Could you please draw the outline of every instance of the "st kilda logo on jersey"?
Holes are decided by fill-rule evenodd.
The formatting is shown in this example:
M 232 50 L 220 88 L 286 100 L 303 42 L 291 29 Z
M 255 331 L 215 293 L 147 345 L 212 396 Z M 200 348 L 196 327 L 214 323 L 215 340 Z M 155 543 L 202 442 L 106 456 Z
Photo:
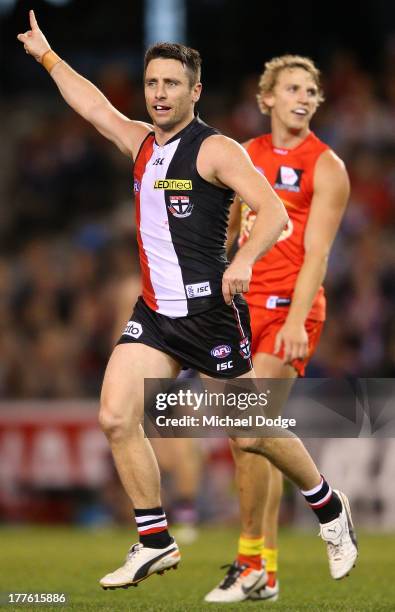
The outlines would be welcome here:
M 171 214 L 177 218 L 185 218 L 191 215 L 193 208 L 193 204 L 190 200 L 189 196 L 183 195 L 169 195 L 168 209 L 171 213 Z
M 301 169 L 297 169 L 287 166 L 280 166 L 278 171 L 274 188 L 280 190 L 284 190 L 294 192 L 300 192 L 300 187 L 303 170 Z

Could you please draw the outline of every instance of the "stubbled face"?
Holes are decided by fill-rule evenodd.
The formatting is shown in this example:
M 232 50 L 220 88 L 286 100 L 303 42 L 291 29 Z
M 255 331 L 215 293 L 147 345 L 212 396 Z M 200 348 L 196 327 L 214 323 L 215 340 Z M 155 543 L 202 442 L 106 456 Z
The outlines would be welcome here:
M 272 92 L 263 97 L 264 102 L 271 108 L 271 117 L 275 124 L 280 125 L 291 131 L 303 131 L 308 129 L 310 121 L 317 109 L 318 103 L 318 88 L 312 76 L 307 71 L 302 68 L 294 68 L 290 69 L 286 68 L 281 71 L 277 77 L 277 81 Z
M 187 68 L 179 60 L 158 58 L 150 61 L 146 69 L 144 86 L 147 109 L 154 125 L 165 131 L 170 131 L 190 121 L 193 116 L 193 107 L 200 97 L 201 89 L 201 84 L 199 83 L 191 87 Z

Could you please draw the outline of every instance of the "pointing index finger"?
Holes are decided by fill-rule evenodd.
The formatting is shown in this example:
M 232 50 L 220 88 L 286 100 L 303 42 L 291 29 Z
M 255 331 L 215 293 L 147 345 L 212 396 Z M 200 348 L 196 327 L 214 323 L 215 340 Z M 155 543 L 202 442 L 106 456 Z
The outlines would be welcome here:
M 29 15 L 30 25 L 32 30 L 38 30 L 38 24 L 33 10 L 31 10 L 29 11 Z

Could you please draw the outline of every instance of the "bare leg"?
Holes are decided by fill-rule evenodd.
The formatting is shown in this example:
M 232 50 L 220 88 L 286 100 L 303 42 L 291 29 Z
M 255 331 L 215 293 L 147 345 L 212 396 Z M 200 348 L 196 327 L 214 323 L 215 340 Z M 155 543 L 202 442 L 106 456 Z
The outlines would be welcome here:
M 172 484 L 171 488 L 172 494 L 169 505 L 171 509 L 172 531 L 179 544 L 191 544 L 197 539 L 198 535 L 197 525 L 198 521 L 197 497 L 200 488 L 202 456 L 198 440 L 193 438 L 155 438 L 151 440 L 161 470 L 166 471 L 172 477 Z
M 239 494 L 241 517 L 241 532 L 244 537 L 255 538 L 265 535 L 265 545 L 270 548 L 276 548 L 274 543 L 277 538 L 277 522 L 282 489 L 282 474 L 268 462 L 266 458 L 243 452 L 235 443 L 231 441 L 231 447 L 235 463 L 237 485 Z M 280 359 L 269 354 L 258 353 L 254 358 L 254 368 L 258 378 L 295 378 L 296 373 L 293 367 L 284 365 Z
M 269 465 L 269 483 L 267 497 L 264 510 L 263 523 L 263 532 L 265 536 L 265 547 L 271 549 L 277 549 L 278 531 L 278 525 L 279 513 L 283 489 L 283 477 L 281 472 L 277 468 L 272 465 Z
M 278 521 L 281 501 L 283 490 L 283 474 L 275 467 L 269 464 L 268 474 L 267 491 L 263 519 L 263 532 L 265 536 L 265 547 L 271 549 L 277 549 L 278 529 Z M 280 359 L 272 355 L 261 353 L 257 353 L 254 358 L 254 366 L 257 378 L 296 379 L 297 373 L 293 367 L 289 365 L 284 365 Z
M 235 464 L 235 475 L 239 498 L 241 522 L 241 535 L 246 538 L 258 538 L 262 536 L 262 528 L 264 517 L 264 510 L 267 502 L 268 486 L 270 475 L 270 463 L 263 457 L 245 452 L 241 449 L 231 440 L 231 448 Z
M 240 438 L 236 439 L 236 443 L 244 452 L 255 453 L 265 457 L 288 477 L 299 489 L 308 490 L 312 489 L 320 484 L 321 480 L 320 474 L 311 457 L 302 443 L 297 437 L 293 438 L 272 438 L 246 439 Z
M 319 472 L 308 452 L 300 440 L 295 437 L 285 437 L 283 438 L 257 438 L 253 439 L 235 438 L 234 443 L 242 450 L 249 453 L 255 453 L 264 456 L 295 484 L 301 489 L 308 490 L 312 489 L 320 483 L 321 477 Z M 256 378 L 256 372 L 253 370 L 247 374 L 242 378 Z M 271 357 L 274 361 L 277 358 Z
M 198 440 L 191 438 L 156 438 L 152 440 L 152 444 L 159 463 L 160 467 L 170 473 L 174 479 L 176 493 L 179 498 L 195 499 L 197 495 L 200 482 L 201 466 L 201 454 L 199 449 Z
M 266 437 L 248 439 L 234 436 L 232 443 L 232 449 L 236 464 L 236 474 L 239 490 L 242 521 L 242 535 L 240 539 L 236 563 L 232 564 L 223 581 L 205 596 L 205 601 L 214 602 L 222 602 L 241 601 L 246 592 L 244 585 L 241 593 L 240 580 L 246 582 L 249 575 L 253 575 L 259 585 L 250 594 L 250 598 L 275 601 L 278 597 L 278 583 L 276 579 L 277 565 L 277 554 L 276 545 L 278 512 L 281 496 L 282 475 L 277 471 L 272 482 L 269 474 L 272 470 L 272 464 L 276 467 L 301 489 L 316 494 L 310 489 L 325 487 L 329 488 L 327 483 L 322 483 L 320 475 L 312 459 L 300 440 L 291 434 L 285 437 L 272 438 Z M 270 371 L 267 367 L 265 377 L 282 378 L 284 383 L 272 386 L 270 400 L 272 408 L 277 411 L 283 406 L 296 374 L 292 367 L 282 371 L 285 367 L 280 360 L 268 355 L 259 355 L 258 363 L 274 366 Z M 356 558 L 356 547 L 352 550 L 350 537 L 347 543 L 350 554 L 343 564 L 347 571 Z M 270 531 L 265 543 L 266 548 L 262 551 L 263 519 L 264 504 L 266 522 L 265 529 Z M 344 575 L 345 570 L 336 568 L 330 557 L 331 576 Z M 255 379 L 256 375 L 254 370 L 239 378 L 246 379 Z M 262 567 L 261 556 L 263 552 L 266 563 L 267 576 Z M 269 406 L 266 416 L 275 417 Z M 254 460 L 248 453 L 262 455 Z M 258 371 L 263 378 L 263 368 Z M 264 584 L 259 584 L 259 580 L 265 579 Z M 341 557 L 338 567 L 344 562 Z
M 144 405 L 144 377 L 161 378 L 174 378 L 178 373 L 180 367 L 171 357 L 153 348 L 140 344 L 121 344 L 115 348 L 108 364 L 103 383 L 99 421 L 109 441 L 117 470 L 124 488 L 135 508 L 152 508 L 160 505 L 160 479 L 158 465 L 150 443 L 145 436 L 141 425 Z

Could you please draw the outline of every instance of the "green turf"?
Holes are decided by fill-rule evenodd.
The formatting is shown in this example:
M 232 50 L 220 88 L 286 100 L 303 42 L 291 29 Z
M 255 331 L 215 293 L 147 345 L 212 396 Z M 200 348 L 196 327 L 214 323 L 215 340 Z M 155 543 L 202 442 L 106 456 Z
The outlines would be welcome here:
M 128 611 L 177 612 L 207 610 L 216 611 L 225 609 L 231 611 L 267 609 L 271 610 L 297 612 L 301 610 L 318 611 L 330 611 L 343 610 L 349 612 L 395 610 L 395 535 L 360 535 L 360 557 L 358 565 L 351 576 L 340 582 L 334 582 L 329 577 L 324 545 L 316 535 L 284 531 L 281 535 L 281 599 L 275 603 L 246 602 L 229 605 L 204 604 L 202 598 L 220 579 L 224 573 L 219 566 L 232 560 L 237 536 L 237 530 L 224 528 L 204 528 L 196 544 L 183 547 L 183 559 L 178 571 L 169 571 L 163 576 L 154 576 L 137 587 L 127 590 L 105 591 L 98 587 L 97 579 L 119 565 L 134 535 L 122 529 L 89 531 L 67 528 L 6 528 L 0 529 L 1 556 L 0 567 L 0 592 L 66 592 L 70 598 L 68 606 L 0 606 L 1 610 L 63 610 L 117 612 Z

